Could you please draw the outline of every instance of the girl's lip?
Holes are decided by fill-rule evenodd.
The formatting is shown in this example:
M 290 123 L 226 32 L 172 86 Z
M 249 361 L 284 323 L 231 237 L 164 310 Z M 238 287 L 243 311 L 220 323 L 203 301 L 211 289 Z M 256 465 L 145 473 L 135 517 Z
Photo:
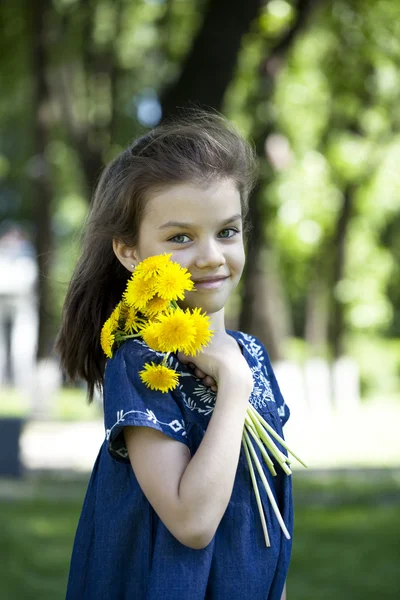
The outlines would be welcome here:
M 225 278 L 213 279 L 203 280 L 196 282 L 195 283 L 195 289 L 201 288 L 205 288 L 214 289 L 221 287 L 228 277 L 223 277 Z

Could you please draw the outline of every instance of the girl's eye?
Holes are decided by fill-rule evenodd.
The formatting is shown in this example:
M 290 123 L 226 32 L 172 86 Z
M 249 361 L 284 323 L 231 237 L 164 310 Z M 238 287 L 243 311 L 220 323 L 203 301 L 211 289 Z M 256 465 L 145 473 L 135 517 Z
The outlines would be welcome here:
M 222 230 L 219 235 L 219 236 L 223 238 L 228 239 L 239 233 L 239 230 L 235 228 L 228 228 L 223 230 Z M 221 235 L 223 234 L 228 234 L 226 235 Z
M 185 238 L 189 239 L 187 235 L 181 234 L 177 234 L 179 235 L 174 236 L 168 240 L 168 241 L 180 244 L 182 243 L 186 243 L 184 242 L 187 241 L 181 238 Z
M 218 234 L 220 238 L 225 239 L 229 239 L 233 237 L 240 232 L 239 231 L 239 230 L 235 228 L 227 228 L 225 229 L 224 229 Z M 184 234 L 178 234 L 167 240 L 170 242 L 178 244 L 182 244 L 186 243 L 191 240 L 188 235 Z

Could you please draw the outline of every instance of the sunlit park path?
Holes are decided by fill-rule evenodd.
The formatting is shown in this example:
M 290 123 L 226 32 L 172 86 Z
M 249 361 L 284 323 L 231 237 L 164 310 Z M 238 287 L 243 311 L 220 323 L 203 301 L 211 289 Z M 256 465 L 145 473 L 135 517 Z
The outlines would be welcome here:
M 318 422 L 318 428 L 313 417 L 307 422 L 296 423 L 294 418 L 286 427 L 286 440 L 301 456 L 311 469 L 325 468 L 374 467 L 400 466 L 400 451 L 398 439 L 398 425 L 400 421 L 400 407 L 393 402 L 381 400 L 361 407 L 356 415 L 334 415 L 326 422 Z M 22 458 L 25 466 L 29 469 L 64 469 L 88 472 L 92 467 L 104 435 L 101 419 L 87 421 L 75 422 L 62 421 L 28 422 L 24 430 L 21 445 Z M 296 471 L 302 471 L 303 467 L 293 460 L 292 466 Z

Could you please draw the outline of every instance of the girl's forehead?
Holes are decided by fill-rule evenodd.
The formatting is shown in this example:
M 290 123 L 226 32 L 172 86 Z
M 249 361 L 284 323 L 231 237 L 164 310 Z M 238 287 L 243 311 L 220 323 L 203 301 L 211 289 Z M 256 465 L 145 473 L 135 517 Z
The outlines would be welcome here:
M 233 180 L 214 181 L 207 186 L 194 183 L 185 183 L 174 185 L 155 191 L 149 195 L 147 209 L 148 218 L 156 219 L 160 218 L 167 221 L 171 219 L 187 220 L 192 215 L 197 221 L 199 217 L 215 218 L 217 220 L 241 213 L 240 194 Z

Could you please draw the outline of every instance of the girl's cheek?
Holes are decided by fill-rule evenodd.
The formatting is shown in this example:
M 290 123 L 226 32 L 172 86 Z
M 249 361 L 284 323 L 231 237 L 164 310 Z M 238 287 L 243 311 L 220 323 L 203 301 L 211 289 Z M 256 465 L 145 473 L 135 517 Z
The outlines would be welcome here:
M 171 250 L 168 252 L 172 252 L 171 260 L 180 264 L 183 268 L 187 268 L 189 271 L 189 268 L 195 258 L 192 251 L 191 253 L 187 248 L 187 251 L 183 248 L 179 250 Z

